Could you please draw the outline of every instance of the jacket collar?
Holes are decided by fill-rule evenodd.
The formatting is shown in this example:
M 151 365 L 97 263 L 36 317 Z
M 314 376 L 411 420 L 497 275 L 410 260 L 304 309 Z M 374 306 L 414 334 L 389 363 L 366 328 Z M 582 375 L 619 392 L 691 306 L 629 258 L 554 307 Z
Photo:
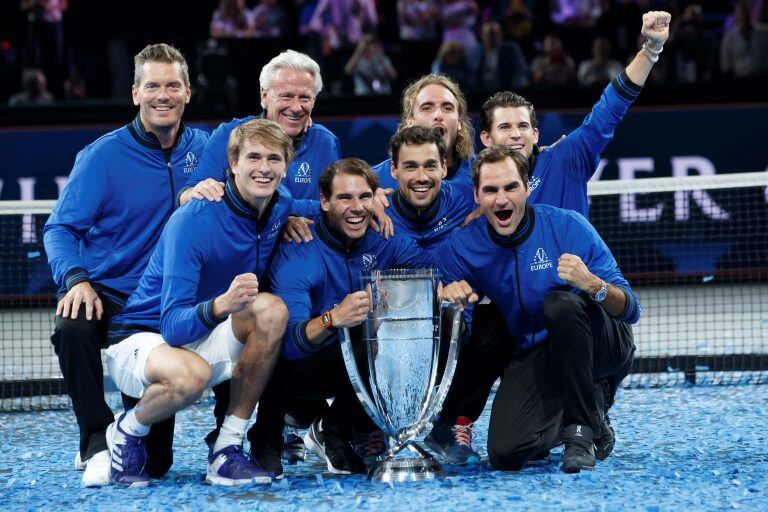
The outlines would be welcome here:
M 331 225 L 325 212 L 320 220 L 315 224 L 316 232 L 320 240 L 331 249 L 341 254 L 347 254 L 357 248 L 362 242 L 365 236 L 355 240 L 348 244 L 346 237 Z
M 490 239 L 497 245 L 504 248 L 516 248 L 525 242 L 530 236 L 533 231 L 535 223 L 535 213 L 532 206 L 526 204 L 526 209 L 522 219 L 515 232 L 508 236 L 500 235 L 496 232 L 490 223 L 486 221 L 486 226 Z
M 413 206 L 401 195 L 398 189 L 392 196 L 392 207 L 407 221 L 416 225 L 425 225 L 435 219 L 439 213 L 442 188 L 434 201 L 423 210 L 419 210 Z
M 251 206 L 240 194 L 232 176 L 228 176 L 225 188 L 224 201 L 231 211 L 237 216 L 253 222 L 258 222 L 260 218 L 258 211 Z M 271 216 L 272 211 L 280 196 L 278 190 L 275 190 L 261 218 L 267 219 Z
M 163 150 L 163 149 L 158 139 L 154 133 L 146 131 L 140 119 L 140 115 L 138 113 L 133 121 L 127 126 L 130 133 L 139 144 L 150 149 Z M 181 122 L 171 149 L 175 149 L 178 145 L 185 130 L 185 125 Z

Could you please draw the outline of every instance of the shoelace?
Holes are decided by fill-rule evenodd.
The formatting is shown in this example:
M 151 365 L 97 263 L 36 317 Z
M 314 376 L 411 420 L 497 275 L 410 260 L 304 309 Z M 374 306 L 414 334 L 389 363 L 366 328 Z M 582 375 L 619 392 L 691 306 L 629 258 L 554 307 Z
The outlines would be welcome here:
M 471 444 L 471 440 L 475 435 L 472 429 L 474 422 L 467 425 L 454 425 L 452 429 L 454 437 L 458 443 L 468 448 L 472 448 Z
M 122 445 L 127 455 L 123 457 L 126 462 L 125 472 L 143 473 L 146 465 L 147 458 L 147 454 L 145 445 L 139 441 L 135 441 L 126 437 L 126 442 Z

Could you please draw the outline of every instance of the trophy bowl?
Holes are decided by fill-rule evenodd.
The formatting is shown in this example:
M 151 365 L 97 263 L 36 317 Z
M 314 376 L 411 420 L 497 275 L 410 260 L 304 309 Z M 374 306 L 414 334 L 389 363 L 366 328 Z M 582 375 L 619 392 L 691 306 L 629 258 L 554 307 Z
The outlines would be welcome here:
M 369 467 L 368 479 L 385 482 L 398 482 L 431 479 L 441 472 L 441 467 L 431 455 L 413 440 L 430 428 L 441 408 L 455 371 L 458 354 L 458 338 L 461 314 L 456 304 L 438 301 L 437 292 L 440 275 L 433 269 L 413 270 L 377 270 L 361 277 L 362 288 L 370 294 L 372 307 L 362 325 L 362 340 L 364 357 L 367 361 L 367 368 L 359 368 L 349 330 L 344 328 L 341 333 L 341 350 L 353 389 L 367 413 L 389 439 L 389 449 Z M 440 361 L 447 361 L 438 382 Z M 411 457 L 398 456 L 406 447 L 411 453 Z M 443 325 L 449 331 L 443 334 Z M 365 386 L 364 374 L 369 385 Z

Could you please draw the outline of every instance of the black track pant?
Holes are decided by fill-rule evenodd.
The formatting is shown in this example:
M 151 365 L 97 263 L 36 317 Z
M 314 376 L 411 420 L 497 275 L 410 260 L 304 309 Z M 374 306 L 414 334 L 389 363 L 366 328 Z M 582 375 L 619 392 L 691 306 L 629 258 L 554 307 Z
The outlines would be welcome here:
M 335 398 L 324 417 L 323 424 L 324 431 L 331 432 L 337 437 L 346 440 L 351 440 L 353 432 L 370 432 L 376 428 L 363 409 L 352 388 L 343 360 L 339 343 L 333 343 L 308 357 L 296 360 L 280 359 L 260 400 L 256 422 L 248 436 L 251 442 L 268 442 L 273 444 L 280 443 L 285 414 L 290 404 L 295 403 L 297 399 Z M 358 363 L 363 380 L 367 380 L 366 367 Z M 356 346 L 357 351 L 361 350 L 361 346 Z
M 607 380 L 614 389 L 630 371 L 634 346 L 632 332 L 630 326 L 611 317 L 598 305 L 590 299 L 568 292 L 552 292 L 544 301 L 545 325 L 549 334 L 547 343 L 529 352 L 515 355 L 504 369 L 491 411 L 488 441 L 489 460 L 497 469 L 517 470 L 527 462 L 545 455 L 557 443 L 561 426 L 576 424 L 587 425 L 596 432 L 600 431 L 600 404 L 595 398 L 594 385 L 596 381 Z
M 104 398 L 103 368 L 101 357 L 101 349 L 106 348 L 108 327 L 111 318 L 120 312 L 122 307 L 100 292 L 98 292 L 104 309 L 101 320 L 86 320 L 85 305 L 81 305 L 77 319 L 56 317 L 54 331 L 51 338 L 73 407 L 80 431 L 79 449 L 83 461 L 96 453 L 107 449 L 105 434 L 106 428 L 115 418 Z M 148 469 L 151 476 L 156 477 L 166 473 L 172 462 L 172 441 L 174 417 L 152 427 L 148 440 L 149 465 Z
M 502 381 L 493 406 L 489 436 L 489 455 L 493 464 L 509 469 L 519 468 L 526 462 L 544 454 L 557 443 L 561 424 L 579 423 L 590 426 L 599 433 L 600 414 L 610 406 L 612 394 L 629 371 L 634 348 L 630 326 L 613 319 L 599 306 L 588 299 L 566 292 L 554 292 L 544 304 L 550 337 L 547 344 L 538 350 L 513 355 L 515 341 L 507 332 L 503 317 L 495 304 L 479 305 L 475 308 L 472 337 L 461 350 L 455 375 L 440 416 L 442 422 L 453 425 L 458 416 L 466 416 L 475 422 L 483 411 L 494 382 L 501 376 Z M 554 345 L 560 347 L 560 357 L 553 362 L 549 355 Z M 563 419 L 563 396 L 568 396 L 568 414 Z M 566 380 L 556 380 L 557 375 L 566 375 Z M 562 342 L 553 341 L 553 335 Z M 587 381 L 592 391 L 587 391 Z

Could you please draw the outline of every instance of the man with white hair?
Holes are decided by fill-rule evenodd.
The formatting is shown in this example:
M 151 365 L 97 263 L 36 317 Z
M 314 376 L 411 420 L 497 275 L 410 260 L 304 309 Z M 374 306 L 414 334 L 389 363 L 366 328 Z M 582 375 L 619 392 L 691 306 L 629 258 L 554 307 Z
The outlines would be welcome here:
M 204 199 L 220 201 L 224 193 L 225 174 L 228 167 L 226 146 L 229 135 L 233 129 L 257 117 L 262 117 L 277 122 L 292 140 L 296 156 L 289 166 L 284 182 L 294 199 L 311 199 L 319 202 L 318 178 L 327 165 L 341 158 L 339 139 L 324 126 L 310 121 L 316 98 L 322 89 L 323 84 L 318 64 L 306 54 L 287 49 L 274 58 L 262 68 L 260 75 L 260 91 L 263 113 L 259 116 L 250 116 L 223 123 L 213 132 L 197 167 L 188 180 L 187 187 L 180 196 L 181 205 L 192 199 Z
M 320 194 L 318 184 L 319 176 L 327 166 L 341 158 L 339 139 L 323 125 L 311 122 L 311 116 L 315 101 L 323 86 L 319 65 L 307 55 L 293 50 L 286 50 L 268 62 L 262 69 L 260 75 L 260 94 L 263 113 L 258 116 L 250 116 L 223 123 L 212 133 L 197 167 L 188 180 L 187 187 L 180 195 L 180 204 L 184 204 L 191 199 L 206 199 L 212 201 L 221 201 L 224 194 L 224 183 L 228 166 L 227 155 L 227 142 L 231 132 L 239 126 L 257 117 L 269 119 L 279 124 L 293 142 L 295 155 L 288 167 L 283 183 L 289 190 L 293 199 L 309 200 L 315 204 L 310 206 L 308 201 L 293 201 L 288 224 L 294 226 L 295 241 L 312 239 L 308 226 L 311 222 L 300 218 L 319 214 Z M 304 448 L 299 437 L 289 429 L 286 433 L 287 449 L 284 454 L 290 462 L 304 458 Z M 217 400 L 216 414 L 219 427 L 228 402 L 229 387 L 226 382 L 214 388 Z M 307 416 L 309 422 L 327 407 L 324 401 L 303 404 L 300 411 L 292 411 L 292 415 Z M 304 424 L 304 420 L 292 422 L 289 417 L 288 424 Z M 215 439 L 216 430 L 208 435 L 207 440 Z M 306 206 L 299 207 L 300 202 Z

